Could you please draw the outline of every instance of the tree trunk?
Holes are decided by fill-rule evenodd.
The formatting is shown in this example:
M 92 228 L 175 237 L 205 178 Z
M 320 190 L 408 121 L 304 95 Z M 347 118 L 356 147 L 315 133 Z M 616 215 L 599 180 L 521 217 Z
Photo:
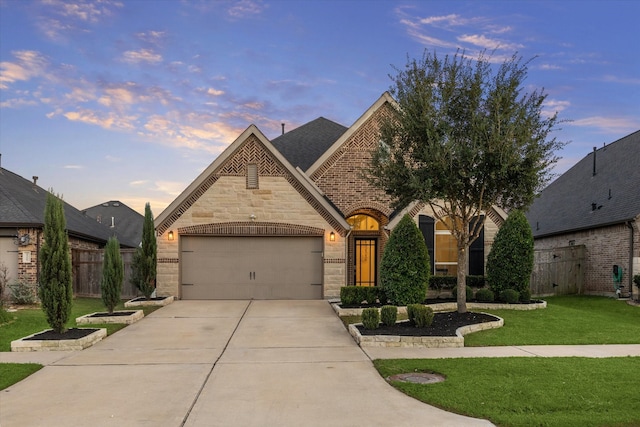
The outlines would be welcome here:
M 457 281 L 457 309 L 458 313 L 467 313 L 466 298 L 466 276 L 468 261 L 468 245 L 462 248 L 458 248 Z

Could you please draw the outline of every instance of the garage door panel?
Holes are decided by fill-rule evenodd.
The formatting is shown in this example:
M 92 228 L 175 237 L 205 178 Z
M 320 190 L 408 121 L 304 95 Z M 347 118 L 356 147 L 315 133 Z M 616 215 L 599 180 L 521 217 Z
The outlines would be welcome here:
M 321 237 L 209 237 L 183 236 L 182 241 L 181 258 L 180 263 L 181 267 L 182 299 L 322 299 L 322 251 L 323 241 Z

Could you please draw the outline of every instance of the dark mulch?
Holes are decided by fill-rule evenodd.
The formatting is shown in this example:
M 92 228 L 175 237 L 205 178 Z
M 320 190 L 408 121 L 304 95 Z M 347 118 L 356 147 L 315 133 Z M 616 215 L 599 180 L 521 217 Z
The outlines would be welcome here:
M 25 338 L 25 340 L 72 340 L 79 339 L 85 337 L 98 330 L 99 329 L 85 328 L 72 328 L 67 330 L 67 332 L 61 334 L 57 333 L 52 330 L 48 330 L 41 333 L 35 335 L 29 338 Z
M 374 330 L 368 330 L 361 326 L 356 326 L 362 335 L 387 335 L 410 336 L 455 336 L 458 328 L 463 326 L 494 321 L 497 321 L 496 317 L 485 314 L 469 312 L 465 313 L 451 312 L 446 312 L 442 313 L 435 313 L 433 322 L 431 326 L 424 328 L 418 328 L 414 326 L 409 322 L 399 322 L 392 326 L 386 326 L 381 323 L 379 328 Z
M 134 311 L 117 311 L 112 313 L 104 312 L 95 313 L 87 317 L 97 317 L 95 318 L 104 317 L 111 317 L 128 316 L 132 315 L 136 312 Z
M 152 301 L 162 301 L 169 297 L 153 297 L 148 299 L 143 296 L 142 297 L 138 297 L 134 299 L 131 300 L 131 302 Z

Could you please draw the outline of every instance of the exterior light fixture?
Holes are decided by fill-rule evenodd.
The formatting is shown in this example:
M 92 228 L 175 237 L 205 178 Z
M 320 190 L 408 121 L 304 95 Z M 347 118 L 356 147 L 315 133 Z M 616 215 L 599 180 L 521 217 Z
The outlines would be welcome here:
M 329 240 L 333 242 L 334 240 L 335 242 L 335 233 L 332 231 L 329 236 Z
M 168 232 L 168 239 L 169 241 L 173 241 L 174 239 L 174 233 L 172 230 Z

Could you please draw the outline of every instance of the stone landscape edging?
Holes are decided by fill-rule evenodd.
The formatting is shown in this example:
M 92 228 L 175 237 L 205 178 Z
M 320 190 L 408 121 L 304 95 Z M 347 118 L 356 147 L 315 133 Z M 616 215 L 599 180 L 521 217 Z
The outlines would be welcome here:
M 84 337 L 76 339 L 60 340 L 29 340 L 27 339 L 49 330 L 41 331 L 23 338 L 11 342 L 11 352 L 18 352 L 43 351 L 63 351 L 82 350 L 89 347 L 98 342 L 107 336 L 107 329 L 101 328 Z
M 97 312 L 89 314 L 76 318 L 76 322 L 78 325 L 91 324 L 125 324 L 129 325 L 136 322 L 144 317 L 144 310 L 134 310 L 133 313 L 127 316 L 107 316 L 91 317 L 102 312 Z
M 163 297 L 161 300 L 156 299 L 135 301 L 134 300 L 138 298 L 135 298 L 124 303 L 125 308 L 144 306 L 166 306 L 174 301 L 174 296 Z
M 502 327 L 504 324 L 504 320 L 497 316 L 485 313 L 480 313 L 496 317 L 496 321 L 480 323 L 471 325 L 462 326 L 456 330 L 456 336 L 408 336 L 386 335 L 362 335 L 357 327 L 362 323 L 350 324 L 348 329 L 355 341 L 362 347 L 418 348 L 455 348 L 464 347 L 464 336 L 474 332 Z M 407 320 L 401 322 L 409 322 Z
M 528 304 L 485 303 L 471 302 L 467 303 L 467 308 L 471 310 L 504 310 L 523 310 L 521 311 L 541 309 L 547 307 L 547 302 L 543 300 L 539 301 L 539 302 Z M 334 302 L 331 305 L 338 316 L 352 316 L 361 315 L 363 308 L 342 308 L 339 304 Z M 425 304 L 425 305 L 432 308 L 434 312 L 438 312 L 457 311 L 457 302 L 445 302 L 447 303 Z M 398 313 L 406 314 L 406 306 L 400 306 L 398 309 Z

